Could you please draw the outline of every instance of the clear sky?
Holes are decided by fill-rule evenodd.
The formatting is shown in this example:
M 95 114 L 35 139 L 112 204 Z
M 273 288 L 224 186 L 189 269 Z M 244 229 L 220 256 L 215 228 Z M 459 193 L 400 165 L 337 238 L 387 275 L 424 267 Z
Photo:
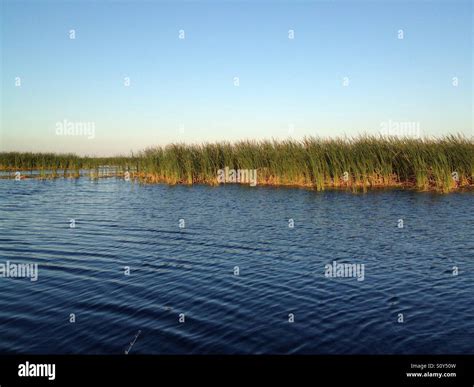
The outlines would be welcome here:
M 363 133 L 378 134 L 385 122 L 415 122 L 423 136 L 437 136 L 453 133 L 473 135 L 473 6 L 471 1 L 225 1 L 167 2 L 155 1 L 100 2 L 96 1 L 3 1 L 1 7 L 1 150 L 38 151 L 63 151 L 94 155 L 126 154 L 149 146 L 179 141 L 188 142 L 314 136 L 353 136 Z M 94 135 L 57 135 L 58 123 L 93 124 Z M 71 39 L 71 30 L 75 30 L 75 39 Z M 184 30 L 184 39 L 180 39 L 180 30 Z

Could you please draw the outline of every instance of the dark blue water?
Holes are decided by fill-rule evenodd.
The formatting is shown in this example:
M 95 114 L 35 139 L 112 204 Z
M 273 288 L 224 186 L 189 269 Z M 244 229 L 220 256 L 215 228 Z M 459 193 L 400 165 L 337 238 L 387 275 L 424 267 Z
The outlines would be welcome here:
M 0 262 L 39 263 L 39 277 L 35 283 L 25 278 L 0 278 L 0 353 L 45 353 L 122 354 L 134 343 L 129 353 L 312 353 L 316 354 L 441 353 L 474 353 L 474 219 L 472 215 L 474 196 L 471 192 L 445 195 L 404 191 L 384 191 L 355 194 L 344 192 L 318 192 L 296 189 L 232 186 L 219 187 L 193 186 L 140 185 L 115 179 L 81 180 L 0 180 Z M 365 279 L 325 277 L 325 265 L 334 261 L 365 264 Z M 76 323 L 70 323 L 70 313 L 75 313 Z M 398 219 L 403 219 L 404 228 L 397 228 Z M 130 275 L 124 275 L 124 266 L 130 266 Z M 290 217 L 295 222 L 294 229 L 288 226 Z M 179 228 L 179 219 L 184 219 L 185 228 Z M 75 219 L 76 227 L 70 228 L 70 219 Z M 294 323 L 289 323 L 289 314 L 294 314 Z M 453 267 L 458 267 L 458 275 L 453 275 Z M 179 321 L 179 315 L 184 314 L 184 324 Z M 234 276 L 236 265 L 241 272 Z

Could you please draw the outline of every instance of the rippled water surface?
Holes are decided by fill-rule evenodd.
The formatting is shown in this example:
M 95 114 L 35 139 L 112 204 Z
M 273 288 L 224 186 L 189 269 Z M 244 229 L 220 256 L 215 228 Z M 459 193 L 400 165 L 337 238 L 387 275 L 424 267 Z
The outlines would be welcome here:
M 122 354 L 135 339 L 130 353 L 311 353 L 333 354 L 368 353 L 474 353 L 474 225 L 472 192 L 446 195 L 400 191 L 383 191 L 360 194 L 228 185 L 224 187 L 192 186 L 140 185 L 112 178 L 95 181 L 82 179 L 32 180 L 0 180 L 0 262 L 39 263 L 39 278 L 35 283 L 26 278 L 0 278 L 0 353 L 47 353 Z M 325 277 L 325 265 L 333 262 L 365 264 L 365 279 Z M 76 315 L 76 323 L 70 323 L 71 312 Z M 75 219 L 76 228 L 70 228 L 70 219 Z M 403 228 L 397 228 L 398 219 L 403 219 Z M 294 228 L 289 228 L 289 219 L 294 219 Z M 185 323 L 179 323 L 180 314 L 184 315 Z M 130 275 L 125 275 L 125 267 L 130 267 Z M 294 315 L 294 323 L 289 322 L 289 314 Z M 184 229 L 178 226 L 184 218 Z

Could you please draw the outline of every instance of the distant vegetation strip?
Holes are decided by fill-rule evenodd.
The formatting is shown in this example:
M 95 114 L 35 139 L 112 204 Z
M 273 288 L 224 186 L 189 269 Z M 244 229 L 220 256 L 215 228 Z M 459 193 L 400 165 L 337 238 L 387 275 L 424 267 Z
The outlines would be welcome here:
M 217 173 L 223 168 L 257 170 L 257 185 L 282 185 L 312 187 L 318 190 L 334 187 L 347 187 L 355 190 L 373 187 L 412 187 L 421 190 L 434 190 L 448 192 L 457 188 L 473 189 L 474 180 L 474 142 L 462 136 L 451 136 L 435 139 L 422 139 L 371 137 L 364 136 L 356 138 L 321 139 L 310 137 L 300 141 L 294 140 L 279 141 L 275 140 L 206 143 L 197 145 L 189 144 L 173 144 L 149 148 L 135 155 L 111 157 L 82 157 L 72 154 L 0 152 L 0 171 L 40 171 L 39 177 L 79 176 L 79 171 L 85 169 L 93 171 L 105 165 L 118 167 L 120 171 L 128 171 L 132 177 L 148 183 L 189 184 L 201 183 L 218 185 Z

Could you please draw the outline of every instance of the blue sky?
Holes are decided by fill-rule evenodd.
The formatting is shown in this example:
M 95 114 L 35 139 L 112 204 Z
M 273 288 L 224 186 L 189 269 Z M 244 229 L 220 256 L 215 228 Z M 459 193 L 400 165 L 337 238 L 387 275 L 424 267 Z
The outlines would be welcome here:
M 355 136 L 362 133 L 379 134 L 382 123 L 391 122 L 415 122 L 424 136 L 439 136 L 451 133 L 473 134 L 472 95 L 473 10 L 471 1 L 351 1 L 169 2 L 147 1 L 126 2 L 3 1 L 1 12 L 2 85 L 1 90 L 1 150 L 42 151 L 64 151 L 95 155 L 126 153 L 154 145 L 180 141 L 188 142 L 314 136 Z M 94 123 L 94 137 L 56 135 L 57 122 Z M 70 29 L 75 29 L 75 39 L 70 39 Z M 130 86 L 124 86 L 125 76 L 130 78 Z M 184 30 L 185 39 L 179 39 L 179 30 Z M 294 30 L 294 39 L 289 39 L 289 30 Z M 21 78 L 21 87 L 16 86 L 16 77 Z M 458 86 L 453 86 L 453 76 L 458 78 Z M 239 87 L 234 84 L 234 77 L 239 77 Z M 398 30 L 403 30 L 403 39 L 399 39 Z

